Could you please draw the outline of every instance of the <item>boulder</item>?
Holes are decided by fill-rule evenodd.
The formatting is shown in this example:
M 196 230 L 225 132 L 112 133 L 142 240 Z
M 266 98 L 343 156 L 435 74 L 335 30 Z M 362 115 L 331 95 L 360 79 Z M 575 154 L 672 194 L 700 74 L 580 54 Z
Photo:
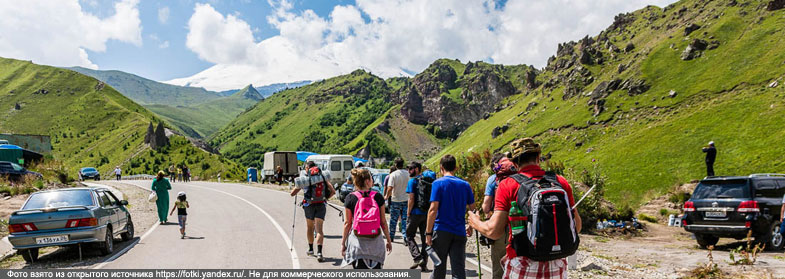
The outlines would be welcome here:
M 705 41 L 700 39 L 694 39 L 685 49 L 681 56 L 681 59 L 687 61 L 701 56 L 703 50 L 706 50 L 709 44 Z
M 673 90 L 670 90 L 668 94 L 668 97 L 673 98 L 676 96 L 677 96 L 677 92 Z
M 526 111 L 530 111 L 539 104 L 536 102 L 530 102 L 527 106 Z
M 686 26 L 684 31 L 684 35 L 687 36 L 691 33 L 701 28 L 701 26 L 693 23 L 691 23 Z
M 785 8 L 785 0 L 771 0 L 767 5 L 766 10 L 769 11 L 773 11 Z
M 154 134 L 150 141 L 150 147 L 154 149 L 158 149 L 165 146 L 169 145 L 169 140 L 167 136 L 166 135 L 165 129 L 163 125 L 163 122 L 160 122 L 155 130 Z
M 585 262 L 579 266 L 579 269 L 584 272 L 587 272 L 596 270 L 605 271 L 605 268 L 601 265 L 593 261 L 587 261 L 589 262 Z
M 505 132 L 509 129 L 509 125 L 507 124 L 504 125 L 495 127 L 492 132 L 492 138 L 494 138 L 494 139 Z
M 14 107 L 14 110 L 21 110 L 21 105 L 18 103 L 16 103 Z
M 105 87 L 105 83 L 99 81 L 98 84 L 97 83 L 94 89 L 97 91 L 100 91 L 101 90 Z
M 152 140 L 154 137 L 154 127 L 152 122 L 150 122 L 147 131 L 145 135 L 144 142 L 146 144 L 150 144 Z
M 625 46 L 624 51 L 628 53 L 635 49 L 635 45 L 631 42 L 629 43 Z
M 778 85 L 778 81 L 776 80 L 773 81 L 767 86 L 771 88 L 776 88 Z

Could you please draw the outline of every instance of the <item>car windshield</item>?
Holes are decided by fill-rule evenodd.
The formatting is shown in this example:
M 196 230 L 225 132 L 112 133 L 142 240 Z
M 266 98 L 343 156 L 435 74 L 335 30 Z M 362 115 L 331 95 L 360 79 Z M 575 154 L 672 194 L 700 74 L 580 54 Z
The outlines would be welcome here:
M 750 198 L 750 190 L 746 180 L 720 180 L 714 181 L 711 180 L 707 181 L 702 181 L 696 188 L 692 196 L 692 199 L 734 198 L 739 199 Z
M 96 169 L 94 168 L 85 168 L 81 171 L 86 172 L 96 172 Z
M 22 209 L 24 210 L 33 209 L 51 208 L 73 206 L 90 206 L 94 205 L 90 190 L 75 190 L 57 191 L 36 193 L 32 194 Z

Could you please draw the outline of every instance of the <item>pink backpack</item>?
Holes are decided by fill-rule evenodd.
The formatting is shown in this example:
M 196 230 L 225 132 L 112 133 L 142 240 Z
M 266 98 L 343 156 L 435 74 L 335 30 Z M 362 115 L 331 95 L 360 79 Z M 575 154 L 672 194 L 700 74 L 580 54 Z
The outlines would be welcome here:
M 377 237 L 381 232 L 380 209 L 374 198 L 377 192 L 373 191 L 362 192 L 357 191 L 352 193 L 358 199 L 353 212 L 354 213 L 353 220 L 353 229 L 356 235 L 362 237 Z

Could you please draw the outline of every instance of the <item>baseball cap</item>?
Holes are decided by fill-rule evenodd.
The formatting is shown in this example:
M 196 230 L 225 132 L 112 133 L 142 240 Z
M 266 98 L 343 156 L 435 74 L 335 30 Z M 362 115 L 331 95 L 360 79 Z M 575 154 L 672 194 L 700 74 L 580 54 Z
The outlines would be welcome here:
M 532 138 L 523 138 L 513 141 L 510 145 L 511 149 L 509 153 L 509 158 L 515 158 L 524 154 L 529 153 L 540 153 L 541 149 L 540 144 L 536 143 Z
M 711 145 L 714 145 L 714 141 L 711 141 L 707 144 Z

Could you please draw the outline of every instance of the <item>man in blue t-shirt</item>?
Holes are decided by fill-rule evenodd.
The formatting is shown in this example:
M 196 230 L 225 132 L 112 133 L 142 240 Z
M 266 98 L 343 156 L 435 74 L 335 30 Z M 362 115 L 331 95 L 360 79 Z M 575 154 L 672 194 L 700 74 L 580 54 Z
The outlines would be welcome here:
M 406 192 L 409 197 L 407 212 L 407 226 L 405 234 L 405 240 L 409 249 L 410 253 L 413 258 L 413 262 L 409 269 L 415 269 L 419 267 L 422 271 L 428 271 L 427 266 L 427 256 L 425 250 L 426 246 L 425 241 L 425 235 L 427 223 L 427 212 L 418 206 L 421 200 L 425 200 L 426 204 L 430 204 L 430 190 L 421 197 L 420 194 L 427 188 L 426 183 L 432 183 L 435 179 L 435 173 L 431 171 L 426 171 L 421 174 L 422 168 L 421 164 L 417 162 L 411 162 L 408 167 L 409 174 L 411 178 L 408 182 Z M 420 235 L 422 247 L 418 247 L 415 239 L 418 229 Z M 419 188 L 424 187 L 422 192 Z
M 441 265 L 435 266 L 431 278 L 438 279 L 443 279 L 446 275 L 447 256 L 449 255 L 452 269 L 452 278 L 462 279 L 466 277 L 465 270 L 465 247 L 467 240 L 467 236 L 471 236 L 472 231 L 470 227 L 467 227 L 465 217 L 467 209 L 472 211 L 475 209 L 473 192 L 468 182 L 453 175 L 456 169 L 456 158 L 448 154 L 440 159 L 440 171 L 443 177 L 433 182 L 431 196 L 431 205 L 428 212 L 426 235 L 426 243 L 433 248 L 441 260 Z

